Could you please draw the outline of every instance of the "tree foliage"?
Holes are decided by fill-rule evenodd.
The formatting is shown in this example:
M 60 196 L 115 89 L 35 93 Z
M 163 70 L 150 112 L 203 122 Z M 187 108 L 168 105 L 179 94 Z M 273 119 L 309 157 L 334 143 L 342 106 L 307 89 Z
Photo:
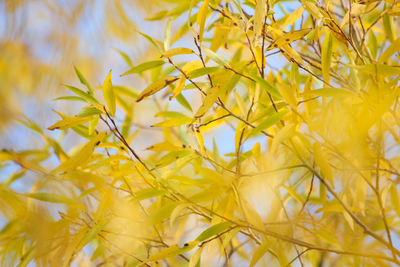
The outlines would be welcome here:
M 29 115 L 18 120 L 43 140 L 43 146 L 34 150 L 6 149 L 0 152 L 2 167 L 16 166 L 15 171 L 0 182 L 0 209 L 6 222 L 0 233 L 1 260 L 3 265 L 67 266 L 72 264 L 118 266 L 385 266 L 400 265 L 399 132 L 399 24 L 400 4 L 396 1 L 334 1 L 212 0 L 170 1 L 164 0 L 159 10 L 136 11 L 158 25 L 166 25 L 161 34 L 149 32 L 138 24 L 125 20 L 126 25 L 114 25 L 118 33 L 134 27 L 136 36 L 147 42 L 148 56 L 139 62 L 120 50 L 126 64 L 123 72 L 108 71 L 99 86 L 75 65 L 77 86 L 66 84 L 64 93 L 56 101 L 65 101 L 74 108 L 68 111 L 56 111 L 60 118 L 43 129 Z M 23 190 L 13 187 L 19 181 L 27 182 Z M 67 142 L 70 135 L 76 142 Z

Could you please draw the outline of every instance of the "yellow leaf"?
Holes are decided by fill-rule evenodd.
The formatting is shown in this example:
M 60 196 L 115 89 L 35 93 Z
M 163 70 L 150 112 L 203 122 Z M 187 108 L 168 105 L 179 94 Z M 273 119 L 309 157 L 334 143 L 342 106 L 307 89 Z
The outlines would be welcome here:
M 285 45 L 302 38 L 308 34 L 312 29 L 310 28 L 306 28 L 308 29 L 304 29 L 290 32 L 286 33 L 281 36 L 280 36 L 271 44 L 267 47 L 267 50 L 271 50 L 276 48 L 280 48 Z
M 187 243 L 181 248 L 177 245 L 172 246 L 167 248 L 156 254 L 151 256 L 145 261 L 142 263 L 144 263 L 161 260 L 167 258 L 176 256 L 184 253 L 193 249 L 198 243 L 198 241 L 194 241 Z
M 190 267 L 195 267 L 199 261 L 201 257 L 203 247 L 200 247 L 200 248 L 196 250 L 193 254 L 190 259 L 189 266 Z
M 325 87 L 323 88 L 312 90 L 309 91 L 309 94 L 326 97 L 349 97 L 357 95 L 353 92 L 349 90 L 344 88 Z
M 195 60 L 187 63 L 182 67 L 183 72 L 187 74 L 194 70 L 202 68 L 203 66 L 202 62 L 199 60 Z M 179 95 L 185 86 L 186 80 L 185 76 L 181 75 L 180 74 L 180 79 L 179 83 L 174 89 L 172 93 L 172 96 L 170 96 L 170 100 Z
M 174 223 L 176 219 L 186 208 L 190 206 L 190 204 L 188 203 L 184 203 L 182 204 L 177 206 L 172 212 L 170 216 L 169 223 L 170 227 L 173 228 L 174 224 Z
M 145 149 L 149 150 L 161 152 L 166 151 L 177 151 L 184 150 L 186 147 L 186 145 L 181 146 L 177 146 L 172 144 L 168 142 L 160 142 L 162 143 L 155 144 Z
M 293 109 L 297 109 L 297 101 L 295 88 L 292 86 L 291 86 L 284 84 L 280 84 L 278 88 L 279 92 L 282 96 Z
M 379 63 L 383 63 L 387 62 L 392 55 L 397 52 L 400 52 L 400 38 L 398 38 L 387 48 L 386 49 L 384 53 L 383 52 L 379 59 Z
M 283 185 L 282 187 L 286 189 L 291 196 L 292 197 L 296 200 L 302 204 L 304 203 L 304 200 L 302 198 L 293 188 Z
M 193 50 L 188 48 L 181 47 L 179 48 L 174 48 L 166 51 L 162 53 L 162 57 L 171 57 L 177 55 L 190 54 L 194 54 L 194 52 Z
M 198 12 L 197 17 L 197 23 L 198 23 L 200 27 L 199 36 L 200 41 L 202 41 L 203 37 L 204 30 L 205 24 L 206 19 L 208 10 L 209 0 L 204 0 Z
M 262 34 L 263 27 L 264 23 L 264 19 L 266 14 L 266 0 L 256 0 L 255 14 L 254 17 L 254 33 L 255 41 L 258 41 L 258 39 Z
M 112 85 L 111 78 L 111 71 L 110 71 L 107 76 L 104 82 L 102 87 L 103 93 L 106 103 L 111 115 L 114 116 L 115 116 L 116 106 L 115 97 Z
M 48 128 L 50 130 L 54 130 L 56 129 L 63 130 L 79 125 L 92 120 L 96 117 L 93 116 L 90 116 L 86 117 L 64 117 L 64 119 L 60 121 L 59 121 Z
M 330 74 L 330 70 L 332 58 L 332 36 L 330 32 L 329 31 L 325 37 L 322 47 L 321 56 L 322 73 L 324 81 L 329 83 L 330 77 L 329 72 Z
M 398 217 L 400 217 L 400 202 L 398 192 L 394 183 L 390 188 L 390 194 L 391 202 Z
M 155 93 L 161 90 L 165 87 L 177 80 L 180 79 L 175 76 L 167 76 L 155 82 L 150 85 L 143 91 L 141 93 L 138 97 L 136 101 L 136 102 L 140 102 L 142 99 Z
M 304 7 L 302 6 L 291 13 L 284 19 L 279 23 L 281 26 L 283 28 L 292 24 L 298 20 L 302 15 L 304 11 Z
M 172 96 L 169 97 L 169 100 L 172 100 L 173 98 L 178 96 L 184 88 L 186 83 L 186 79 L 182 74 L 180 77 L 180 80 L 178 84 L 174 89 L 172 92 Z
M 334 185 L 334 182 L 332 173 L 331 168 L 328 162 L 323 154 L 321 150 L 321 147 L 319 143 L 315 143 L 313 147 L 314 154 L 314 158 L 316 163 L 320 168 L 322 176 L 328 180 L 331 184 L 332 185 Z
M 244 124 L 241 120 L 236 127 L 235 136 L 235 151 L 237 152 L 239 148 L 240 142 L 243 141 L 244 135 L 244 133 L 242 134 L 243 129 L 245 128 L 246 124 Z
M 254 252 L 253 256 L 250 263 L 250 267 L 256 266 L 255 265 L 262 257 L 268 250 L 269 248 L 269 244 L 265 242 L 264 243 L 257 247 L 257 248 Z
M 217 100 L 222 90 L 221 91 L 223 85 L 219 84 L 218 85 L 212 88 L 208 91 L 207 95 L 203 101 L 202 105 L 200 107 L 196 113 L 195 117 L 198 118 L 203 116 L 212 106 Z
M 234 92 L 234 95 L 238 106 L 241 112 L 243 117 L 245 117 L 247 113 L 245 106 L 245 103 L 242 97 L 243 96 L 241 96 L 236 92 Z
M 200 129 L 198 128 L 193 132 L 195 132 L 195 136 L 200 147 L 201 151 L 201 153 L 203 153 L 204 155 L 205 151 L 204 140 L 200 132 Z
M 67 197 L 59 194 L 49 193 L 26 193 L 28 194 L 24 194 L 24 196 L 42 201 L 46 202 L 57 203 L 72 204 L 76 203 L 74 200 Z
M 282 54 L 289 59 L 288 60 L 290 61 L 295 62 L 302 64 L 303 62 L 302 58 L 298 52 L 287 44 L 285 44 L 282 49 L 286 52 Z M 307 69 L 307 66 L 306 67 Z
M 352 231 L 353 230 L 354 232 L 354 222 L 352 217 L 351 217 L 347 211 L 343 210 L 343 207 L 342 209 L 342 213 L 345 219 L 349 225 Z M 343 197 L 343 201 L 347 206 L 347 198 L 345 197 Z
M 210 50 L 216 52 L 220 46 L 224 44 L 227 40 L 229 32 L 230 32 L 230 28 L 221 26 L 222 27 L 216 26 L 214 30 L 214 32 L 210 47 Z
M 99 120 L 99 117 L 95 117 L 95 118 L 91 120 L 89 124 L 88 133 L 89 135 L 93 135 L 94 132 Z
M 257 45 L 255 48 L 255 57 L 257 64 L 260 68 L 263 66 L 264 61 L 264 57 L 263 52 L 261 47 Z
M 289 125 L 289 124 L 285 126 L 274 136 L 271 147 L 271 155 L 275 153 L 277 150 L 278 145 L 288 138 L 290 138 L 295 132 L 295 130 L 294 125 Z
M 73 157 L 70 158 L 64 162 L 59 166 L 52 171 L 52 173 L 64 172 L 72 170 L 86 162 L 92 154 L 94 150 L 95 146 L 96 146 L 103 140 L 106 135 L 106 132 L 101 132 L 103 133 L 98 134 L 81 149 L 78 154 Z
M 182 116 L 180 117 L 174 118 L 155 124 L 151 126 L 154 127 L 174 127 L 182 125 L 190 124 L 193 120 L 192 118 L 186 116 Z

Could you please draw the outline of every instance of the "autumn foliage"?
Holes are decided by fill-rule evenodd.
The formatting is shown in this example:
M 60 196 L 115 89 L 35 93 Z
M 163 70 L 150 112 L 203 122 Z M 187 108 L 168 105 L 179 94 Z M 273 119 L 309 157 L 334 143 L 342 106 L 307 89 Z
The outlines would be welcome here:
M 75 75 L 73 80 L 58 74 L 62 89 L 55 85 L 56 99 L 41 96 L 42 101 L 55 100 L 58 120 L 46 119 L 46 128 L 27 112 L 18 112 L 11 97 L 6 98 L 5 113 L 14 115 L 2 126 L 4 132 L 16 122 L 35 134 L 27 137 L 41 142 L 35 148 L 17 149 L 4 143 L 0 156 L 0 206 L 2 226 L 0 233 L 0 261 L 2 266 L 324 266 L 400 266 L 400 153 L 399 65 L 400 33 L 400 2 L 394 0 L 368 1 L 191 0 L 173 1 L 159 0 L 149 7 L 114 3 L 115 19 L 108 21 L 109 36 L 133 47 L 145 47 L 143 55 L 132 56 L 128 51 L 117 49 L 115 55 L 123 59 L 112 70 L 104 68 L 97 75 L 92 73 L 101 58 L 92 58 L 92 63 L 63 66 Z M 16 81 L 0 55 L 0 79 L 10 85 L 0 93 L 8 96 Z M 29 60 L 20 75 L 30 77 L 37 71 Z M 41 63 L 41 76 L 51 72 L 52 67 Z M 146 29 L 145 22 L 157 25 L 154 31 Z M 140 17 L 139 22 L 129 18 L 130 13 Z M 32 79 L 28 87 L 40 87 Z M 104 6 L 105 14 L 113 12 Z

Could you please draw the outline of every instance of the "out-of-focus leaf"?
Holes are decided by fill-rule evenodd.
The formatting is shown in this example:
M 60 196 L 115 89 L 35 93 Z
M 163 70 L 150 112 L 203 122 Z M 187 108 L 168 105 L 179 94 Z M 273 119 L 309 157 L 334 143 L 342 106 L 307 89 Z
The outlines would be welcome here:
M 90 95 L 93 95 L 93 90 L 91 86 L 84 76 L 83 75 L 74 64 L 74 68 L 77 75 L 81 83 L 86 86 Z
M 257 247 L 257 249 L 255 250 L 250 263 L 250 267 L 252 267 L 256 265 L 256 264 L 261 258 L 268 250 L 270 246 L 265 241 L 264 243 Z
M 207 47 L 203 47 L 205 53 L 207 57 L 208 57 L 216 63 L 222 66 L 226 66 L 229 67 L 229 61 L 223 56 L 214 52 L 208 48 Z
M 76 203 L 75 201 L 65 196 L 59 194 L 49 193 L 26 193 L 28 194 L 24 194 L 24 196 L 46 202 L 59 203 L 69 204 L 73 204 Z
M 70 171 L 83 164 L 87 161 L 92 154 L 96 145 L 97 145 L 103 140 L 107 133 L 103 132 L 94 137 L 80 150 L 78 154 L 70 158 L 64 162 L 59 166 L 52 171 L 52 173 L 56 173 L 66 171 Z

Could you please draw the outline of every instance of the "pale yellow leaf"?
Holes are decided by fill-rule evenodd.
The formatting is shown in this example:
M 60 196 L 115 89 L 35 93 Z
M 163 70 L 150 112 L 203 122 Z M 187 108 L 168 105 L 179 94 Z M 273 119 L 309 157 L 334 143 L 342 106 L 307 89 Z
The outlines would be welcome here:
M 162 53 L 162 57 L 171 57 L 177 55 L 183 55 L 190 54 L 194 54 L 194 51 L 192 49 L 188 48 L 180 47 L 181 48 L 176 48 L 170 49 Z
M 205 23 L 208 11 L 209 0 L 204 0 L 198 12 L 197 17 L 197 23 L 198 23 L 200 27 L 199 34 L 199 38 L 201 42 L 203 38 L 204 29 L 205 27 Z

